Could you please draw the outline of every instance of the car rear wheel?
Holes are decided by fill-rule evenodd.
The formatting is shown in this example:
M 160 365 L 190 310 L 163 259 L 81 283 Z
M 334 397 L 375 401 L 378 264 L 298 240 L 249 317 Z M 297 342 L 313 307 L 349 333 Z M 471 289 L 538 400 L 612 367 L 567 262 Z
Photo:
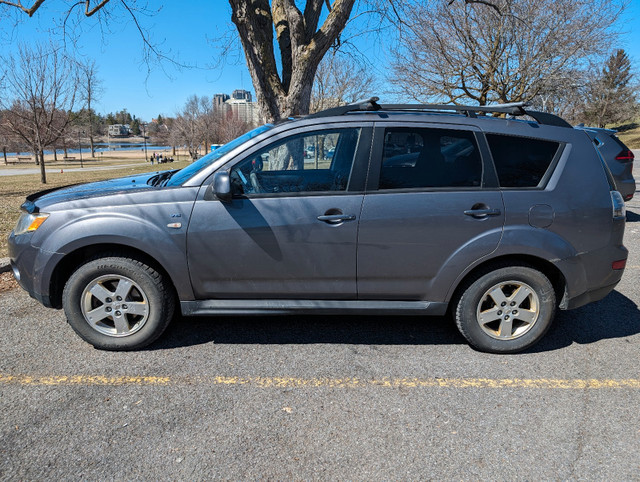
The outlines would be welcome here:
M 471 279 L 466 285 L 457 301 L 455 313 L 455 321 L 461 333 L 471 345 L 479 350 L 494 353 L 513 353 L 526 349 L 539 341 L 549 328 L 554 317 L 556 306 L 555 292 L 552 284 L 544 274 L 533 268 L 525 266 L 510 266 L 482 273 Z
M 109 350 L 130 350 L 142 348 L 156 340 L 165 330 L 172 318 L 174 310 L 174 298 L 169 285 L 162 275 L 151 267 L 137 260 L 121 257 L 105 257 L 90 261 L 78 268 L 71 276 L 64 287 L 63 296 L 63 305 L 68 322 L 80 337 L 97 348 Z

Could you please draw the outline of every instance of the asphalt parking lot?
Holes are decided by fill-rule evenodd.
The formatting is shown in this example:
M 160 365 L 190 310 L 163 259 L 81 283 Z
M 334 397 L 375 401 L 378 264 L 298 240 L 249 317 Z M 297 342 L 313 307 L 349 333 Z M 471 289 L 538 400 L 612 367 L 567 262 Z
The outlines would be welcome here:
M 617 290 L 600 302 L 569 312 L 560 312 L 544 341 L 526 353 L 506 356 L 487 355 L 471 350 L 446 320 L 403 317 L 300 317 L 185 319 L 173 324 L 166 335 L 148 350 L 131 353 L 99 352 L 77 338 L 59 311 L 44 309 L 19 289 L 0 294 L 0 480 L 37 479 L 339 479 L 495 479 L 636 480 L 640 478 L 640 374 L 638 368 L 640 345 L 640 197 L 629 203 L 626 242 L 631 253 L 625 274 Z

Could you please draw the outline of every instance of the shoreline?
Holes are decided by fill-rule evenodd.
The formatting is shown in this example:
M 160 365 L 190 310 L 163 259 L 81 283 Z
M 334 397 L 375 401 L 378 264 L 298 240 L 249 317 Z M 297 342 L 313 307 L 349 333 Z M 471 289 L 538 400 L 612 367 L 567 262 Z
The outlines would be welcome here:
M 176 156 L 171 155 L 172 148 L 168 147 L 164 149 L 147 149 L 147 161 L 145 161 L 145 154 L 143 148 L 104 151 L 96 152 L 96 157 L 91 157 L 89 150 L 82 152 L 82 162 L 92 164 L 103 161 L 106 162 L 139 160 L 143 162 L 148 162 L 153 152 L 174 157 L 174 159 L 182 159 L 189 156 L 188 151 L 181 149 L 176 149 Z M 12 156 L 7 153 L 7 160 L 8 164 L 4 164 L 4 158 L 0 152 L 0 168 L 10 168 L 15 167 L 36 166 L 35 159 L 32 153 L 27 153 Z M 70 152 L 66 160 L 62 152 L 58 152 L 56 161 L 53 153 L 44 155 L 45 165 L 56 165 L 65 164 L 80 165 L 80 154 L 76 152 Z

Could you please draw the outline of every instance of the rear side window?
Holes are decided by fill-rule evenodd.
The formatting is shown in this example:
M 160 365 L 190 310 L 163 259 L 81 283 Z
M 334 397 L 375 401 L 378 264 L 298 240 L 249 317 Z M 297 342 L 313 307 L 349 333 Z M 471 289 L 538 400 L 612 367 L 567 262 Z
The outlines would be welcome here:
M 472 132 L 459 130 L 426 128 L 398 128 L 385 129 L 384 146 L 379 185 L 379 190 L 396 189 L 466 187 L 481 186 L 482 164 L 475 138 Z
M 501 187 L 538 187 L 552 162 L 559 148 L 559 143 L 551 141 L 511 136 L 488 134 L 487 138 L 497 172 Z

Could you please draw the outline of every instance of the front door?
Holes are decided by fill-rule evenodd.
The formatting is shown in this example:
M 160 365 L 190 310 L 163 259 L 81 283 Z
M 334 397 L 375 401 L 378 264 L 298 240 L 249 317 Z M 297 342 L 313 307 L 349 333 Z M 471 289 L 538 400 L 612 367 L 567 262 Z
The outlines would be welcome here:
M 371 137 L 370 129 L 359 127 L 300 131 L 273 142 L 228 166 L 234 194 L 233 201 L 206 200 L 201 196 L 195 205 L 190 221 L 187 240 L 189 265 L 194 291 L 198 299 L 226 298 L 335 299 L 354 299 L 356 295 L 356 249 L 358 222 L 363 199 L 362 185 L 353 190 L 362 175 L 355 173 L 359 157 L 366 168 L 370 142 L 363 142 L 363 137 Z

